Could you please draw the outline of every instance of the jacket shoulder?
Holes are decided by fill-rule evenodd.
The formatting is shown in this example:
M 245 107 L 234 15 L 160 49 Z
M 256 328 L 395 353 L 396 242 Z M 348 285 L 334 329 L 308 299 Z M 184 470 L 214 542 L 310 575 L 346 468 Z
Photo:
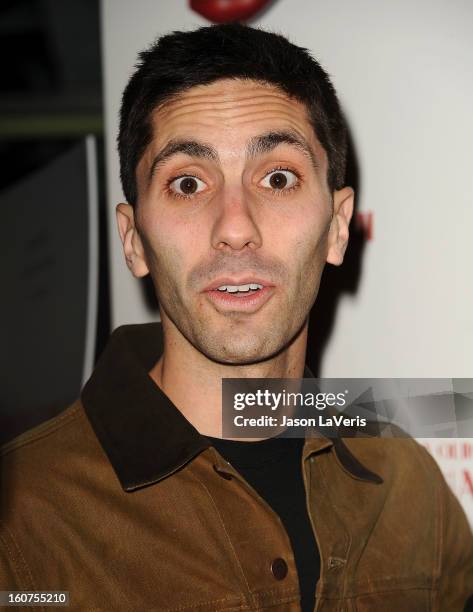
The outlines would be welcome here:
M 437 462 L 423 445 L 411 437 L 396 437 L 392 438 L 351 438 L 346 443 L 359 460 L 382 477 L 384 481 L 380 488 L 380 493 L 386 502 L 385 511 L 391 503 L 395 511 L 389 517 L 398 517 L 399 523 L 392 519 L 391 526 L 397 523 L 400 529 L 415 529 L 417 543 L 421 532 L 427 535 L 429 540 L 436 544 L 434 579 L 436 584 L 439 609 L 457 611 L 463 610 L 464 603 L 468 597 L 473 596 L 473 532 L 463 509 L 460 503 L 448 484 Z M 428 544 L 418 544 L 420 550 L 424 550 Z
M 0 446 L 0 456 L 2 459 L 11 453 L 18 454 L 19 450 L 25 447 L 36 445 L 39 441 L 51 436 L 60 429 L 66 429 L 71 422 L 79 420 L 83 414 L 83 409 L 80 399 L 76 401 L 63 410 L 55 416 L 29 429 L 7 442 Z
M 81 460 L 94 457 L 105 461 L 105 456 L 86 414 L 80 398 L 56 416 L 24 432 L 0 447 L 0 480 L 1 486 L 0 505 L 4 507 L 6 498 L 10 507 L 26 493 L 47 485 L 53 489 L 60 485 L 59 473 L 66 477 L 67 470 L 74 473 L 81 468 Z

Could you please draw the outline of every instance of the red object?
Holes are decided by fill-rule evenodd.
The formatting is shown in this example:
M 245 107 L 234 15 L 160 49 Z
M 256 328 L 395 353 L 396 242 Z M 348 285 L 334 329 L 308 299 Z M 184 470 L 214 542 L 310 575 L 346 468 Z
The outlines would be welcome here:
M 210 21 L 216 23 L 222 23 L 247 20 L 257 14 L 262 8 L 268 4 L 272 0 L 190 0 L 190 8 Z

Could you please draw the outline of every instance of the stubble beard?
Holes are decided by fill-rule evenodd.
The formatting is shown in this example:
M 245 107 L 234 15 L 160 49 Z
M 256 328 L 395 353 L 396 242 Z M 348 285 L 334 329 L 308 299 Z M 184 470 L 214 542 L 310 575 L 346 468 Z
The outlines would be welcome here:
M 199 293 L 199 299 L 192 303 L 192 298 L 186 299 L 184 290 L 180 290 L 174 275 L 169 272 L 175 269 L 178 258 L 169 256 L 164 261 L 156 257 L 152 250 L 148 249 L 148 261 L 152 263 L 150 270 L 157 298 L 160 306 L 161 316 L 165 333 L 179 333 L 197 350 L 211 360 L 217 363 L 237 365 L 247 365 L 268 360 L 285 350 L 296 338 L 307 321 L 309 313 L 317 295 L 322 271 L 313 265 L 317 258 L 317 248 L 311 253 L 306 262 L 299 270 L 298 276 L 299 280 L 291 290 L 291 294 L 278 299 L 278 293 L 262 306 L 263 312 L 258 311 L 252 314 L 245 314 L 240 312 L 218 313 L 207 301 L 203 294 Z M 255 316 L 263 322 L 259 325 L 249 322 Z M 264 316 L 264 309 L 268 310 L 268 316 Z M 271 303 L 275 298 L 280 304 Z
M 179 333 L 201 353 L 213 362 L 229 365 L 248 365 L 262 362 L 271 359 L 286 349 L 296 338 L 307 321 L 308 314 L 313 300 L 309 294 L 299 295 L 277 308 L 277 313 L 267 317 L 262 316 L 260 325 L 248 323 L 251 318 L 261 316 L 257 313 L 247 314 L 237 312 L 225 313 L 209 312 L 213 307 L 207 304 L 203 307 L 188 305 L 181 296 L 176 286 L 172 286 L 167 277 L 166 288 L 162 287 L 160 292 L 163 297 L 158 299 L 164 315 L 175 329 Z

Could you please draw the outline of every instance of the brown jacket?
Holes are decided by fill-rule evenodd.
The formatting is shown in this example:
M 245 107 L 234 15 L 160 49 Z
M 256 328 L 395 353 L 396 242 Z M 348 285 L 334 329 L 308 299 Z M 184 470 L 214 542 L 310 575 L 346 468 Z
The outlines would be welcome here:
M 182 415 L 147 374 L 158 357 L 162 340 L 159 324 L 126 326 L 115 331 L 80 399 L 56 417 L 24 433 L 3 447 L 0 518 L 0 590 L 69 590 L 71 610 L 208 611 L 266 610 L 285 612 L 300 610 L 298 578 L 291 543 L 279 517 L 239 474 Z M 306 439 L 301 467 L 307 492 L 307 506 L 321 554 L 321 576 L 316 588 L 316 612 L 460 612 L 473 589 L 473 537 L 464 514 L 429 454 L 412 439 L 357 439 L 333 440 L 320 436 Z

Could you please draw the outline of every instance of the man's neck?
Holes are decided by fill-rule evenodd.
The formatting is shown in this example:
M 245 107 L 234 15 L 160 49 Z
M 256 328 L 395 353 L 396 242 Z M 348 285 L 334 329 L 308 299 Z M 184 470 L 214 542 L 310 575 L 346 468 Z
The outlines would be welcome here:
M 299 332 L 286 349 L 274 357 L 261 362 L 247 365 L 233 365 L 217 363 L 201 353 L 179 333 L 167 333 L 163 325 L 164 339 L 164 348 L 162 356 L 148 374 L 187 419 L 201 434 L 216 437 L 222 437 L 222 378 L 303 378 L 307 341 L 308 321 Z

